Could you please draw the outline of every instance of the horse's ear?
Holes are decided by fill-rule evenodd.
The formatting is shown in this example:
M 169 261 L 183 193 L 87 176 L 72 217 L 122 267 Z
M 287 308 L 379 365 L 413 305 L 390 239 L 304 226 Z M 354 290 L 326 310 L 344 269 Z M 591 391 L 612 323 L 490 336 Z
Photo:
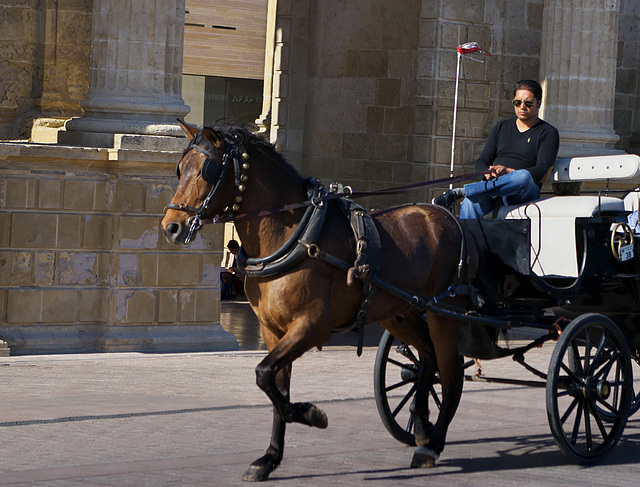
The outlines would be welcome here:
M 185 133 L 185 134 L 188 139 L 192 139 L 199 131 L 199 129 L 195 126 L 186 123 L 179 119 L 177 119 L 178 122 L 180 126 Z

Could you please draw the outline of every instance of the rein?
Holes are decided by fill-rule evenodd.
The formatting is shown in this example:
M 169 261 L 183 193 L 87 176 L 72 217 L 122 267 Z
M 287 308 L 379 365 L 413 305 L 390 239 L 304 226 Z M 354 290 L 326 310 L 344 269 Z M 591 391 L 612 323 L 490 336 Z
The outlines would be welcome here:
M 342 198 L 347 198 L 352 199 L 361 197 L 391 195 L 400 194 L 419 188 L 423 188 L 441 186 L 453 183 L 465 181 L 483 176 L 486 172 L 475 172 L 469 174 L 416 183 L 373 191 L 363 192 L 353 192 L 349 186 L 344 187 L 342 191 L 333 191 L 321 196 L 313 198 L 303 202 L 295 203 L 271 209 L 254 212 L 235 215 L 231 218 L 226 218 L 223 216 L 215 217 L 211 219 L 201 219 L 201 224 L 222 223 L 257 218 L 310 206 L 318 206 L 327 201 Z
M 331 192 L 316 193 L 310 196 L 309 200 L 279 207 L 250 213 L 236 214 L 239 210 L 246 188 L 245 184 L 248 179 L 247 171 L 250 167 L 248 163 L 249 156 L 237 135 L 232 136 L 228 134 L 222 133 L 225 143 L 225 152 L 222 157 L 220 168 L 213 166 L 214 154 L 196 143 L 197 134 L 193 137 L 185 153 L 194 148 L 206 156 L 201 172 L 202 178 L 212 186 L 209 192 L 201 205 L 197 207 L 184 204 L 169 203 L 164 210 L 170 209 L 195 213 L 188 220 L 189 229 L 184 243 L 189 244 L 196 232 L 206 224 L 210 224 L 239 221 L 267 216 L 310 206 L 318 208 L 325 202 L 335 199 L 346 198 L 350 199 L 371 196 L 394 195 L 420 188 L 436 187 L 477 178 L 485 173 L 478 172 L 452 177 L 443 178 L 373 191 L 361 192 L 353 192 L 351 187 L 347 186 L 340 190 L 336 188 L 341 185 L 332 184 Z M 234 182 L 235 190 L 231 203 L 224 209 L 222 214 L 211 218 L 205 218 L 206 213 L 210 206 L 213 199 L 221 187 L 227 168 L 233 162 L 235 180 Z M 176 171 L 180 179 L 179 163 Z

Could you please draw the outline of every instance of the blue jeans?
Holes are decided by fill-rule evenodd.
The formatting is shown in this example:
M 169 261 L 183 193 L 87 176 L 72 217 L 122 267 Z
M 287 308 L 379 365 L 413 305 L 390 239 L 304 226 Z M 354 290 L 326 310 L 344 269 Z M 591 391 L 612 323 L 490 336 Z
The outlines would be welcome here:
M 486 214 L 493 210 L 495 203 L 495 199 L 501 197 L 505 205 L 515 205 L 539 199 L 540 195 L 540 190 L 527 170 L 517 170 L 489 181 L 482 181 L 465 185 L 465 199 L 461 202 L 460 219 L 480 219 Z

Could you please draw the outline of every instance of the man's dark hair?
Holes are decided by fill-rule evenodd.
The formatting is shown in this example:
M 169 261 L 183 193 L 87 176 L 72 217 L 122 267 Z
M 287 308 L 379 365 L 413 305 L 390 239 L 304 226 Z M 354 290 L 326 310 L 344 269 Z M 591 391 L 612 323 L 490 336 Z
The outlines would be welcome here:
M 231 250 L 232 249 L 239 249 L 239 243 L 235 240 L 229 240 L 228 245 L 227 243 L 227 248 Z
M 538 101 L 542 100 L 542 88 L 539 83 L 533 80 L 522 80 L 517 82 L 514 86 L 514 98 L 517 90 L 526 90 L 531 92 Z

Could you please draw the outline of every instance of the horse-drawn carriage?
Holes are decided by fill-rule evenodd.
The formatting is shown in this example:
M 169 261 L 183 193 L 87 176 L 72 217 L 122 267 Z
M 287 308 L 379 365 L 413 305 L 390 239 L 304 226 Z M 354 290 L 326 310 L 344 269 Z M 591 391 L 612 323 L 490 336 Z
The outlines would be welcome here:
M 485 312 L 442 308 L 444 312 L 465 313 L 468 324 L 461 329 L 460 350 L 465 356 L 478 359 L 509 357 L 529 370 L 538 380 L 513 380 L 466 375 L 468 380 L 507 383 L 546 388 L 547 413 L 551 430 L 560 448 L 572 461 L 587 464 L 601 460 L 617 442 L 629 416 L 640 408 L 640 391 L 633 388 L 632 362 L 640 365 L 640 257 L 638 241 L 627 222 L 629 214 L 638 209 L 638 191 L 622 192 L 622 197 L 609 196 L 608 186 L 611 180 L 620 179 L 630 183 L 640 176 L 640 157 L 633 155 L 558 159 L 552 174 L 552 180 L 565 184 L 595 181 L 603 182 L 603 190 L 590 194 L 555 196 L 515 207 L 501 207 L 489 218 L 461 222 L 471 231 L 479 245 L 484 265 L 480 273 L 492 281 L 496 294 L 487 293 L 494 301 Z M 386 331 L 381 340 L 376 360 L 375 381 L 376 400 L 383 423 L 395 439 L 414 445 L 412 416 L 409 409 L 421 363 L 409 344 L 400 343 Z M 526 328 L 531 341 L 512 348 L 498 348 L 491 330 Z M 546 373 L 531 367 L 525 360 L 525 354 L 550 340 L 557 341 Z M 433 388 L 430 392 L 437 405 L 439 399 Z M 471 359 L 465 364 L 470 367 L 476 363 Z
M 553 197 L 516 208 L 500 208 L 497 218 L 463 222 L 442 208 L 431 205 L 408 205 L 369 213 L 355 203 L 349 191 L 327 191 L 317 181 L 304 179 L 277 154 L 274 147 L 239 126 L 199 129 L 183 125 L 191 141 L 178 165 L 179 186 L 161 225 L 171 243 L 188 243 L 203 224 L 234 220 L 243 245 L 239 258 L 246 271 L 246 293 L 259 321 L 270 354 L 256 367 L 257 382 L 274 404 L 273 432 L 269 449 L 245 472 L 244 480 L 265 480 L 282 460 L 286 422 L 297 422 L 321 428 L 327 427 L 327 416 L 313 404 L 289 401 L 291 364 L 305 352 L 327 342 L 332 332 L 379 321 L 387 330 L 380 344 L 375 370 L 376 400 L 384 423 L 394 437 L 408 444 L 418 444 L 411 466 L 432 466 L 445 444 L 447 429 L 459 403 L 463 379 L 462 355 L 483 360 L 510 356 L 545 382 L 535 384 L 546 388 L 548 416 L 552 432 L 562 451 L 575 461 L 588 464 L 602 459 L 618 441 L 629 415 L 639 409 L 640 397 L 634 390 L 631 359 L 640 360 L 639 251 L 626 217 L 638 206 L 633 193 L 625 199 L 600 194 Z M 635 155 L 558 161 L 552 176 L 555 181 L 630 179 L 640 176 L 640 158 Z M 540 332 L 532 342 L 509 349 L 496 345 L 501 330 L 526 328 Z M 557 340 L 547 374 L 526 363 L 525 354 L 542 343 Z M 436 397 L 439 409 L 437 422 L 429 422 L 429 396 Z M 409 388 L 406 394 L 396 395 L 401 386 Z

